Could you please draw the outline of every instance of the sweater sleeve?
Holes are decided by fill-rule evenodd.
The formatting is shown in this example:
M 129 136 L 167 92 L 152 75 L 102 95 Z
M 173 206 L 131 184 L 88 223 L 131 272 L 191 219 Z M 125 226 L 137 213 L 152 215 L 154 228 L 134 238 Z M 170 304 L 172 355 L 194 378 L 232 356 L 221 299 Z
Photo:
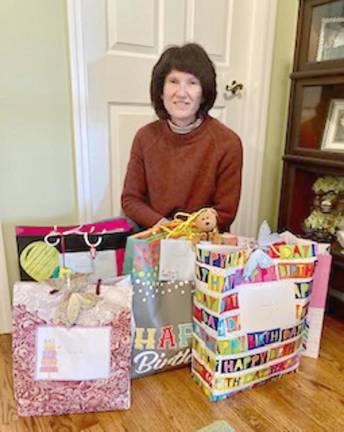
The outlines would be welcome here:
M 229 149 L 225 153 L 221 161 L 218 172 L 216 182 L 216 189 L 214 199 L 214 206 L 218 213 L 218 223 L 220 231 L 228 231 L 235 218 L 239 204 L 241 189 L 241 182 L 243 155 L 242 146 L 240 138 L 236 135 L 234 135 L 231 141 Z
M 121 198 L 122 207 L 126 215 L 133 220 L 139 225 L 147 228 L 152 226 L 158 222 L 163 216 L 151 208 L 148 202 L 148 187 L 146 179 L 144 161 L 142 147 L 138 135 L 136 135 L 132 146 L 130 158 L 128 165 Z

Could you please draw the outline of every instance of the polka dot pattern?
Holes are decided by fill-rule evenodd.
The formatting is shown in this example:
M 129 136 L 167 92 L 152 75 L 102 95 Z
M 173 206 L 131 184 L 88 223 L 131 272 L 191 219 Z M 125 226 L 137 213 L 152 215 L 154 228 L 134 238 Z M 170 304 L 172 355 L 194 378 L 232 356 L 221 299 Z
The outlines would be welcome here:
M 189 294 L 192 295 L 195 291 L 195 287 L 194 282 L 190 281 L 167 281 L 161 282 L 156 280 L 148 284 L 138 278 L 134 278 L 134 292 L 137 297 L 138 295 L 145 304 L 149 298 L 153 299 L 162 296 L 184 296 Z

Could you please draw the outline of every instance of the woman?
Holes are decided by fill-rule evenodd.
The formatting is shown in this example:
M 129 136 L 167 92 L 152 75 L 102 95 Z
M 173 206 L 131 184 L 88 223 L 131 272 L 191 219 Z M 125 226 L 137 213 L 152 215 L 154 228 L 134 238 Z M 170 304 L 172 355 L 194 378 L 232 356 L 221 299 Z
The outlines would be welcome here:
M 228 230 L 236 215 L 240 196 L 242 161 L 242 148 L 240 139 L 234 132 L 208 114 L 216 99 L 216 74 L 213 64 L 202 47 L 192 42 L 181 47 L 174 46 L 165 50 L 153 69 L 151 81 L 150 93 L 153 106 L 159 119 L 143 127 L 137 132 L 133 143 L 122 195 L 122 207 L 127 216 L 143 227 L 149 227 L 173 217 L 177 211 L 194 212 L 203 207 L 214 207 L 218 213 L 218 223 L 220 230 Z

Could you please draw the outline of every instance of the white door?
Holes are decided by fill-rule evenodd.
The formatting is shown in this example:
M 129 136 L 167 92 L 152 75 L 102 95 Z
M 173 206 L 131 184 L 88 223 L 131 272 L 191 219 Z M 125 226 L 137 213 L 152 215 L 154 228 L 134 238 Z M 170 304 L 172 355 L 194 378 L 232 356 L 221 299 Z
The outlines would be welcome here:
M 187 41 L 194 41 L 203 45 L 216 65 L 217 72 L 218 98 L 211 114 L 219 118 L 241 136 L 244 147 L 244 178 L 242 196 L 234 231 L 246 235 L 256 235 L 257 221 L 265 130 L 276 8 L 276 0 L 73 0 L 68 2 L 75 131 L 78 195 L 81 221 L 98 219 L 120 214 L 120 196 L 133 137 L 138 128 L 155 118 L 149 99 L 149 82 L 152 68 L 164 47 L 170 44 L 181 44 Z M 244 85 L 243 91 L 234 96 L 226 90 L 226 85 L 231 84 L 234 80 Z

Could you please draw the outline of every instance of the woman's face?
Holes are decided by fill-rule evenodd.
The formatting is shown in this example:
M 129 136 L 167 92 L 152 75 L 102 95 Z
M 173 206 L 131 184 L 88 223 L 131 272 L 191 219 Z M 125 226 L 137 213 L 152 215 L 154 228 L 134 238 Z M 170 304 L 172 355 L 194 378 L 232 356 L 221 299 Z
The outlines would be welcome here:
M 196 115 L 202 101 L 202 88 L 199 79 L 192 74 L 176 70 L 172 70 L 165 78 L 162 97 L 164 106 L 170 116 L 171 121 L 178 126 L 186 126 L 192 123 L 196 119 Z

